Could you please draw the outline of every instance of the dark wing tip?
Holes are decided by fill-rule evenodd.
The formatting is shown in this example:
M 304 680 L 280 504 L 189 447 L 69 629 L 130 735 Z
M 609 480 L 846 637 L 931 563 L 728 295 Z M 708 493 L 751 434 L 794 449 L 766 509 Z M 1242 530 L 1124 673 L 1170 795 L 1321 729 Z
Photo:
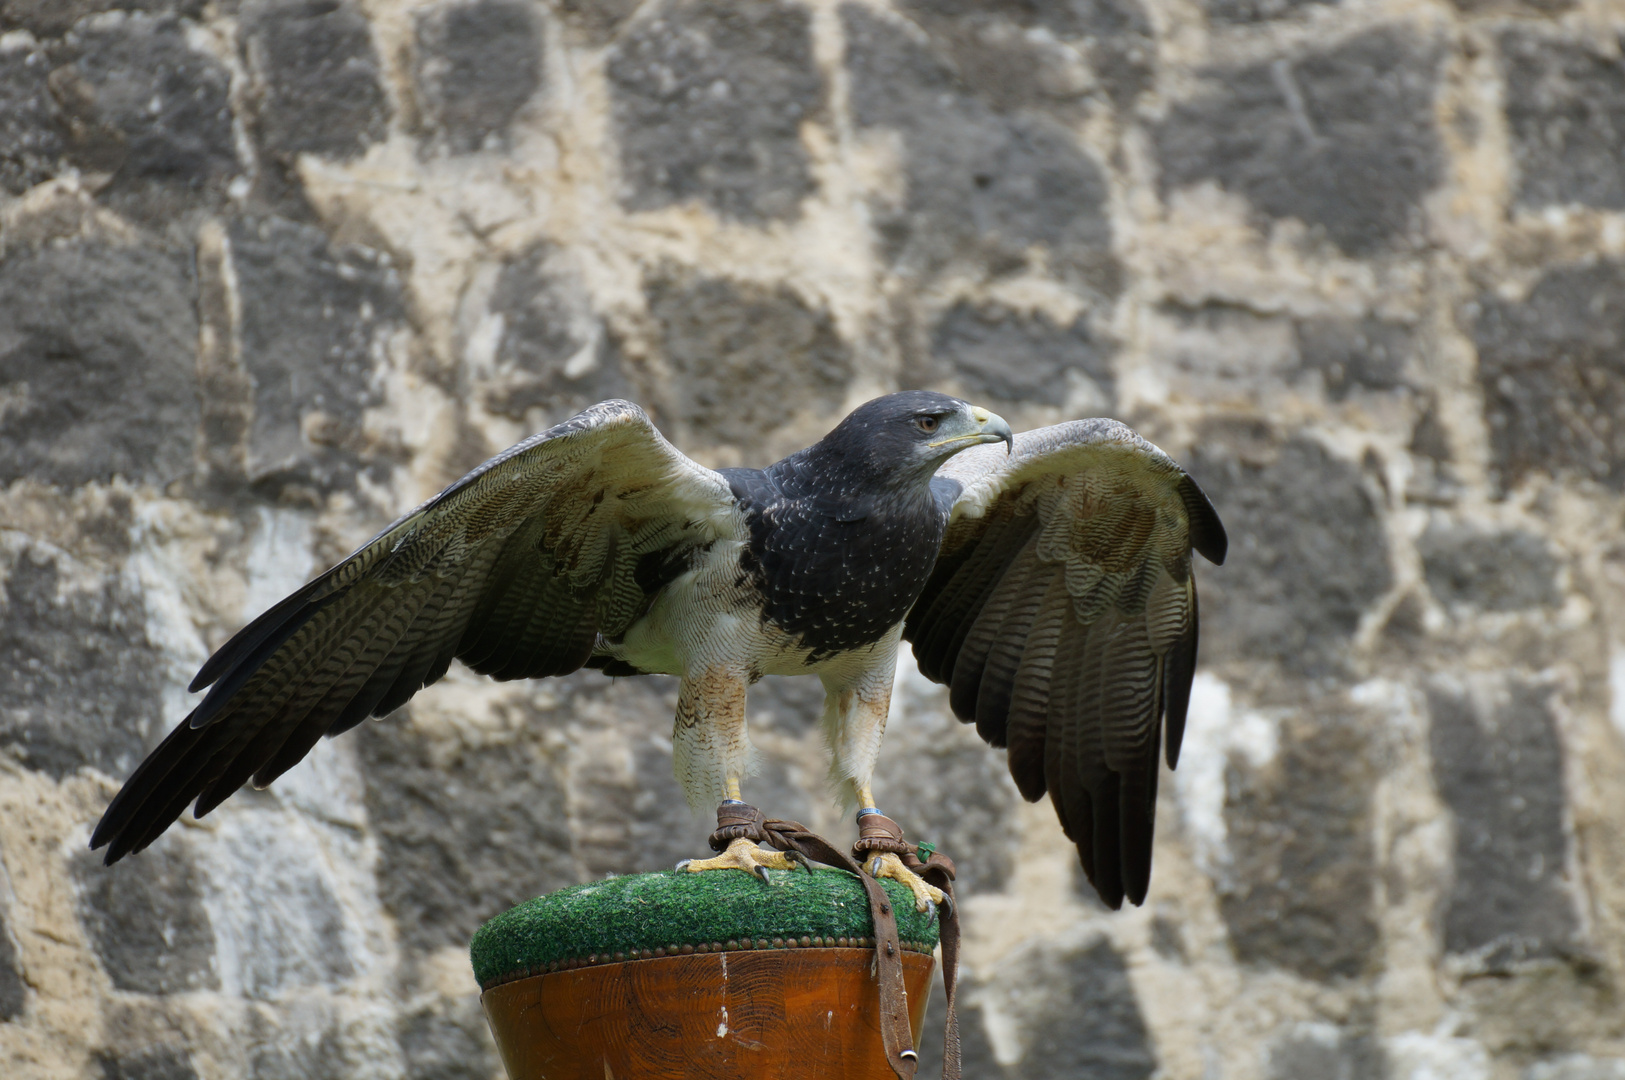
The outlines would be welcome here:
M 1080 840 L 1077 845 L 1081 863 L 1085 871 L 1086 878 L 1104 906 L 1113 911 L 1122 909 L 1125 892 L 1120 874 L 1109 875 L 1092 872 L 1084 852 L 1086 841 Z M 1135 900 L 1136 905 L 1141 901 Z
M 1191 546 L 1206 559 L 1216 565 L 1222 565 L 1226 558 L 1228 543 L 1226 532 L 1211 502 L 1195 481 L 1187 474 L 1182 477 L 1178 490 L 1189 519 Z
M 88 845 L 90 850 L 96 850 L 108 845 L 120 829 L 116 818 L 112 812 L 117 803 L 116 796 L 114 802 L 104 811 L 103 815 L 93 830 Z
M 180 815 L 191 800 L 191 794 L 182 802 L 176 802 L 176 792 L 190 792 L 185 779 L 176 776 L 177 771 L 206 762 L 211 748 L 211 736 L 203 730 L 192 728 L 188 719 L 183 719 L 137 767 L 110 802 L 92 833 L 89 845 L 92 851 L 108 845 L 104 865 L 111 866 L 126 854 L 144 849 Z
M 121 860 L 128 854 L 138 850 L 133 844 L 125 842 L 115 842 L 110 845 L 102 861 L 103 867 L 110 867 Z M 93 850 L 100 845 L 92 845 Z M 104 846 L 108 841 L 103 841 Z
M 211 655 L 188 686 L 189 692 L 195 693 L 212 686 L 224 677 L 229 681 L 230 673 L 247 669 L 250 675 L 262 662 L 327 603 L 338 596 L 337 592 L 312 602 L 311 598 L 328 574 L 297 590 L 254 619 Z M 221 702 L 230 696 L 229 692 L 217 697 Z

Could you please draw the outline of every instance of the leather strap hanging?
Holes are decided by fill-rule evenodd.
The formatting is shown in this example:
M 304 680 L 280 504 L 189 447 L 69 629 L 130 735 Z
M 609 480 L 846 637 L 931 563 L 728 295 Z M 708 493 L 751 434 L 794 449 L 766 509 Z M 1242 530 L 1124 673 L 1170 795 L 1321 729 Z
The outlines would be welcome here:
M 890 1066 L 900 1080 L 914 1080 L 919 1058 L 913 1045 L 896 920 L 889 895 L 875 878 L 864 872 L 857 859 L 797 822 L 765 818 L 755 806 L 729 801 L 718 808 L 718 830 L 709 838 L 712 850 L 723 851 L 731 841 L 743 838 L 816 862 L 848 870 L 864 885 L 875 931 L 875 970 L 878 984 L 882 1043 Z M 868 847 L 861 838 L 854 850 L 859 855 L 883 851 L 897 853 L 906 866 L 946 894 L 948 900 L 940 914 L 940 931 L 947 1004 L 942 1080 L 960 1080 L 960 1055 L 955 998 L 959 941 L 958 915 L 952 892 L 953 862 L 925 844 L 926 859 L 920 859 L 921 846 L 906 843 L 896 822 L 875 813 L 860 818 L 860 824 L 874 835 Z
M 917 850 L 904 857 L 904 864 L 947 896 L 946 910 L 939 916 L 939 936 L 946 1001 L 942 1080 L 961 1080 L 961 1052 L 956 1005 L 957 971 L 960 936 L 957 903 L 953 889 L 954 867 L 950 858 L 932 850 L 925 862 L 921 864 Z

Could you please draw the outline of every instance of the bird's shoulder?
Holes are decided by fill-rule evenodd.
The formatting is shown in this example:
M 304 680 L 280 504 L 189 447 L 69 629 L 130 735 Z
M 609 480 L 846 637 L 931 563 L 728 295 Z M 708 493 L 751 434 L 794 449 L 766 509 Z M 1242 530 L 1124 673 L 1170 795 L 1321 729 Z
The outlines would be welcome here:
M 716 470 L 727 484 L 736 502 L 745 512 L 759 514 L 773 507 L 783 504 L 785 496 L 777 483 L 767 470 L 757 468 L 732 467 Z
M 940 474 L 932 478 L 930 489 L 937 510 L 944 520 L 950 515 L 955 504 L 964 490 L 964 486 L 959 480 Z

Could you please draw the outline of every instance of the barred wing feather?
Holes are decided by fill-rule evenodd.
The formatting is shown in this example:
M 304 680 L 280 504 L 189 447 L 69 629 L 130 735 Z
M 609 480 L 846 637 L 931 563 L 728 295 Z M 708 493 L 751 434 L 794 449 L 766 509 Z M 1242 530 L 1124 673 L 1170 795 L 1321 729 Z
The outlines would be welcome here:
M 633 403 L 609 400 L 532 437 L 480 466 L 245 627 L 205 663 L 190 689 L 209 693 L 128 779 L 94 831 L 92 847 L 108 846 L 108 864 L 153 842 L 194 800 L 200 817 L 250 780 L 262 788 L 302 759 L 323 735 L 338 734 L 370 716 L 385 716 L 445 673 L 454 657 L 499 680 L 567 674 L 588 663 L 599 635 L 617 635 L 641 613 L 648 599 L 640 582 L 640 567 L 668 564 L 683 550 L 742 533 L 743 525 L 726 480 L 676 451 Z
M 1177 761 L 1197 652 L 1198 612 L 1191 551 L 1222 564 L 1227 542 L 1220 520 L 1195 482 L 1161 451 L 1118 422 L 1096 418 L 1018 434 L 1010 454 L 996 446 L 978 446 L 953 458 L 937 474 L 962 484 L 933 575 L 907 618 L 904 631 L 924 675 L 949 687 L 951 708 L 990 744 L 1007 747 L 1009 769 L 1024 797 L 1033 802 L 1047 792 L 1091 882 L 1106 903 L 1143 902 L 1149 879 L 1160 747 L 1171 768 Z

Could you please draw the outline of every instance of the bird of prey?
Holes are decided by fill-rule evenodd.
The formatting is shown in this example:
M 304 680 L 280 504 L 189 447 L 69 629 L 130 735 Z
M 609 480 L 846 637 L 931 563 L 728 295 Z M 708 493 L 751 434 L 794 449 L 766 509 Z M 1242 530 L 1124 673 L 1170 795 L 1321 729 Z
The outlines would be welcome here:
M 203 665 L 190 688 L 209 692 L 131 775 L 92 834 L 109 864 L 152 843 L 191 803 L 200 818 L 249 781 L 263 788 L 303 758 L 318 740 L 397 709 L 457 660 L 499 680 L 565 675 L 587 666 L 615 676 L 661 673 L 681 678 L 673 741 L 675 774 L 696 808 L 738 799 L 752 765 L 745 710 L 746 688 L 765 675 L 818 675 L 825 688 L 824 722 L 836 788 L 861 814 L 878 813 L 870 782 L 884 730 L 900 639 L 911 640 L 921 671 L 949 687 L 952 710 L 992 745 L 1008 747 L 1008 766 L 1027 800 L 1048 793 L 1090 879 L 1107 905 L 1143 901 L 1148 884 L 1160 747 L 1176 764 L 1199 635 L 1191 550 L 1221 563 L 1227 539 L 1212 506 L 1191 478 L 1159 449 L 1112 419 L 1081 420 L 1014 435 L 1003 418 L 944 394 L 914 390 L 863 404 L 819 442 L 764 469 L 706 469 L 677 451 L 634 403 L 608 400 L 518 444 L 470 472 L 240 630 Z M 738 838 L 718 858 L 687 863 L 690 870 L 784 866 L 784 856 Z M 922 911 L 942 896 L 888 853 L 868 869 L 908 882 Z

